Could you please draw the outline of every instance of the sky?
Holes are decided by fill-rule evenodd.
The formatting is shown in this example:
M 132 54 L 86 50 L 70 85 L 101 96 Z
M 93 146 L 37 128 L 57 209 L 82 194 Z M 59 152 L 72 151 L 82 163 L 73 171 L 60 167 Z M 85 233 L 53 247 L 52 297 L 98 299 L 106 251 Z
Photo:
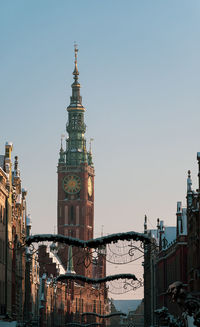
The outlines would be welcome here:
M 78 63 L 83 103 L 86 109 L 85 120 L 87 126 L 86 139 L 94 138 L 93 151 L 95 170 L 95 237 L 112 233 L 132 230 L 142 232 L 145 213 L 148 218 L 148 228 L 155 228 L 158 216 L 167 226 L 176 225 L 176 201 L 182 201 L 185 206 L 187 170 L 191 168 L 194 188 L 197 188 L 197 167 L 196 154 L 200 149 L 199 123 L 200 119 L 199 105 L 200 101 L 200 4 L 199 0 L 124 0 L 79 0 L 75 1 L 59 0 L 19 0 L 15 1 L 0 0 L 0 94 L 0 127 L 0 154 L 4 153 L 5 141 L 12 141 L 14 145 L 13 156 L 18 155 L 23 185 L 28 191 L 28 210 L 32 218 L 32 233 L 52 233 L 56 231 L 57 209 L 57 166 L 61 135 L 66 133 L 67 111 L 73 78 L 74 59 L 73 46 L 75 40 L 79 46 Z M 141 265 L 137 263 L 136 271 Z

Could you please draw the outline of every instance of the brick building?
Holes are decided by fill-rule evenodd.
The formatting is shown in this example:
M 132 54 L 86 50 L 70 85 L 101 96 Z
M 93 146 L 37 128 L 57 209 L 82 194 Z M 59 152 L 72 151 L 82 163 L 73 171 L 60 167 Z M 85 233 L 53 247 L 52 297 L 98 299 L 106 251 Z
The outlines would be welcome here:
M 1 314 L 0 319 L 7 319 L 19 321 L 23 322 L 24 311 L 25 289 L 25 262 L 26 260 L 24 248 L 20 246 L 24 243 L 26 235 L 26 196 L 27 192 L 22 188 L 21 183 L 20 172 L 18 166 L 18 156 L 15 157 L 14 167 L 12 170 L 12 163 L 11 156 L 13 147 L 12 143 L 6 143 L 5 148 L 5 154 L 0 156 L 0 312 Z
M 154 248 L 149 248 L 145 250 L 144 273 L 144 279 L 145 285 L 144 292 L 145 318 L 146 316 L 145 326 L 150 326 L 157 321 L 153 311 L 164 306 L 168 308 L 169 312 L 175 316 L 179 316 L 181 312 L 179 307 L 176 303 L 172 303 L 166 292 L 170 284 L 176 281 L 181 281 L 185 285 L 185 289 L 193 296 L 200 298 L 200 216 L 199 192 L 200 186 L 200 153 L 197 153 L 197 157 L 199 168 L 198 176 L 199 184 L 197 191 L 192 189 L 191 173 L 188 170 L 187 187 L 187 196 L 186 194 L 187 204 L 184 209 L 181 202 L 177 202 L 176 227 L 168 227 L 164 227 L 163 222 L 158 222 L 158 230 L 147 230 L 145 222 L 145 230 L 151 237 L 158 246 Z M 171 234 L 171 240 L 168 239 Z
M 166 292 L 170 284 L 176 281 L 181 281 L 186 286 L 187 282 L 187 223 L 186 208 L 182 208 L 181 202 L 177 202 L 177 222 L 176 227 L 171 227 L 171 229 L 174 229 L 174 233 L 173 238 L 171 242 L 165 245 L 165 240 L 167 240 L 167 236 L 163 238 L 166 232 L 162 226 L 160 226 L 160 236 L 163 230 L 162 238 L 159 242 L 160 249 L 157 257 L 156 268 L 156 279 L 157 283 L 156 290 L 157 291 L 156 298 L 156 305 L 157 309 L 163 307 L 163 306 L 168 308 L 171 314 L 175 316 L 180 316 L 181 312 L 177 304 L 171 302 L 171 300 Z
M 39 246 L 39 254 L 41 289 L 40 299 L 42 302 L 40 315 L 42 322 L 42 326 L 63 326 L 63 324 L 72 321 L 81 323 L 81 314 L 84 312 L 95 312 L 101 314 L 106 314 L 108 309 L 107 302 L 107 290 L 104 284 L 99 286 L 76 281 L 69 281 L 64 284 L 57 283 L 52 287 L 54 278 L 60 274 L 77 274 L 92 278 L 100 278 L 106 276 L 106 255 L 104 247 L 100 249 L 97 258 L 93 259 L 91 250 L 82 249 L 61 244 L 52 244 L 50 248 L 45 245 Z M 67 108 L 68 116 L 68 121 L 66 125 L 66 130 L 68 134 L 66 141 L 66 148 L 64 149 L 61 139 L 61 145 L 57 170 L 58 176 L 57 229 L 58 227 L 58 234 L 74 237 L 83 240 L 93 239 L 94 233 L 94 177 L 95 173 L 92 158 L 91 145 L 87 152 L 85 135 L 86 127 L 84 120 L 85 109 L 82 104 L 82 98 L 80 94 L 80 85 L 78 79 L 79 74 L 77 64 L 77 54 L 78 50 L 75 46 L 75 67 L 73 72 L 74 80 L 72 87 L 72 95 L 70 98 L 70 104 Z M 99 318 L 91 317 L 86 322 L 98 322 Z
M 77 54 L 78 50 L 75 46 L 75 67 L 73 72 L 74 80 L 72 84 L 72 95 L 70 98 L 70 104 L 67 108 L 68 116 L 68 121 L 66 125 L 66 130 L 68 134 L 66 141 L 66 148 L 64 151 L 62 144 L 61 145 L 58 167 L 58 191 L 57 214 L 57 220 L 58 234 L 75 237 L 84 240 L 92 239 L 94 235 L 94 175 L 95 173 L 92 159 L 91 144 L 87 152 L 85 135 L 86 127 L 84 120 L 85 107 L 82 104 L 82 98 L 80 94 L 80 84 L 78 80 L 79 74 L 77 64 Z M 96 276 L 102 277 L 106 275 L 105 253 L 103 253 L 103 248 L 96 261 L 96 265 L 94 268 L 92 256 L 88 251 L 86 261 L 82 260 L 86 255 L 83 249 L 77 249 L 73 247 L 73 261 L 75 273 L 92 278 L 94 271 Z M 63 265 L 66 270 L 68 259 L 68 248 L 64 246 L 64 249 L 58 251 Z
M 26 235 L 26 198 L 27 192 L 22 188 L 20 175 L 20 171 L 18 167 L 18 158 L 19 157 L 15 156 L 14 169 L 12 173 L 12 241 L 11 245 L 12 251 L 12 314 L 16 316 L 16 320 L 21 321 L 23 320 L 23 308 L 22 304 L 25 300 L 25 261 L 26 259 L 25 254 L 25 250 L 21 246 L 24 242 Z
M 7 175 L 5 171 L 4 170 L 4 156 L 0 156 L 0 316 L 5 315 L 6 311 L 6 284 L 5 286 L 6 278 L 6 242 L 6 211 L 7 201 L 9 193 L 7 187 Z
M 68 121 L 66 125 L 66 130 L 68 134 L 66 141 L 66 147 L 65 152 L 61 144 L 60 155 L 58 165 L 58 197 L 57 218 L 58 234 L 75 237 L 83 240 L 87 240 L 93 238 L 94 222 L 94 168 L 92 160 L 91 148 L 87 152 L 85 135 L 86 127 L 84 120 L 85 109 L 82 104 L 82 98 L 80 95 L 80 85 L 78 79 L 79 74 L 77 66 L 77 55 L 78 49 L 75 47 L 75 67 L 73 73 L 74 77 L 74 81 L 72 85 L 72 95 L 70 98 L 70 104 L 67 108 L 68 114 Z M 87 277 L 92 276 L 92 265 L 87 266 L 78 264 L 84 255 L 84 250 L 77 251 L 73 248 L 74 256 L 74 264 L 76 273 Z M 68 251 L 65 249 L 60 254 L 64 266 L 66 267 L 67 261 L 67 255 Z
M 177 317 L 181 313 L 177 304 L 171 302 L 167 292 L 169 285 L 176 281 L 182 281 L 186 286 L 187 282 L 187 219 L 186 208 L 182 208 L 182 203 L 177 201 L 176 226 L 164 226 L 164 222 L 157 220 L 157 230 L 147 230 L 145 222 L 145 232 L 152 238 L 152 244 L 147 247 L 145 251 L 144 272 L 144 301 L 145 323 L 145 327 L 153 326 L 158 321 L 154 311 L 163 307 L 167 307 L 170 313 Z
M 83 318 L 81 316 L 83 312 L 93 312 L 104 315 L 108 313 L 108 309 L 105 304 L 106 292 L 104 288 L 81 283 L 68 280 L 66 283 L 55 282 L 55 278 L 60 274 L 64 274 L 67 272 L 69 274 L 75 274 L 73 263 L 73 258 L 71 249 L 69 246 L 68 262 L 66 270 L 60 260 L 58 253 L 58 249 L 54 245 L 49 247 L 43 245 L 39 247 L 39 261 L 41 269 L 40 270 L 40 296 L 39 294 L 40 302 L 39 306 L 40 308 L 40 327 L 49 327 L 53 326 L 60 327 L 70 322 L 74 322 L 81 323 Z M 86 323 L 96 322 L 100 322 L 100 318 L 88 317 Z
M 191 292 L 200 299 L 200 202 L 200 195 L 199 197 L 200 191 L 200 154 L 198 151 L 197 157 L 199 169 L 198 176 L 198 188 L 196 191 L 192 189 L 192 182 L 190 174 L 190 171 L 188 171 L 188 176 L 187 199 L 187 215 L 188 219 L 187 223 L 188 229 L 188 259 L 187 268 L 188 288 L 189 292 Z

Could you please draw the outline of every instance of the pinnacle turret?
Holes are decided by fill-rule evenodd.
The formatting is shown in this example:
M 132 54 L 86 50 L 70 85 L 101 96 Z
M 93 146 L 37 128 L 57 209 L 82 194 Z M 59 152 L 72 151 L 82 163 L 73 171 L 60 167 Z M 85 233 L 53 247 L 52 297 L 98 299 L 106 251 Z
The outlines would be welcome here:
M 68 249 L 68 256 L 67 265 L 67 269 L 66 273 L 69 274 L 76 274 L 76 272 L 74 270 L 73 261 L 73 257 L 72 246 L 70 245 Z
M 189 169 L 188 171 L 187 186 L 187 192 L 191 192 L 192 190 L 192 186 L 191 173 Z
M 61 138 L 61 144 L 60 151 L 59 155 L 60 153 L 59 158 L 59 162 L 60 164 L 65 163 L 65 153 L 63 149 L 62 139 L 62 135 Z
M 191 173 L 189 169 L 188 171 L 187 186 L 187 197 L 186 195 L 187 201 L 187 206 L 190 207 L 192 205 L 193 197 L 192 184 Z
M 90 146 L 88 154 L 88 164 L 91 166 L 93 166 L 92 155 L 92 141 L 95 139 L 91 138 L 90 139 Z

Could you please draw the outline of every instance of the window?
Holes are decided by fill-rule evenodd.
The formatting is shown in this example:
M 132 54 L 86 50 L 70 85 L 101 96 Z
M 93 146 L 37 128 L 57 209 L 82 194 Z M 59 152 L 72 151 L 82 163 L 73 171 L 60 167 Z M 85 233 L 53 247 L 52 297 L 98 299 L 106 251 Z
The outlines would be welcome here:
M 79 225 L 79 206 L 76 206 L 76 224 Z
M 96 300 L 93 300 L 93 312 L 96 313 Z
M 71 206 L 70 211 L 70 224 L 76 225 L 74 224 L 76 224 L 75 219 L 75 211 L 73 206 Z
M 84 301 L 82 298 L 81 303 L 81 313 L 83 313 L 83 309 Z
M 65 223 L 67 226 L 68 222 L 68 206 L 65 206 Z

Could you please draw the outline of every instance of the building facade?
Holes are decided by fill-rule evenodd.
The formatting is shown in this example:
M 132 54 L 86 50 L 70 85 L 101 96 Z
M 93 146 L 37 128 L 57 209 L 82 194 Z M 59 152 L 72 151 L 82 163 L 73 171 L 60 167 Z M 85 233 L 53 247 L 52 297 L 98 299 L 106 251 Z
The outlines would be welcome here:
M 0 156 L 0 316 L 6 314 L 6 284 L 5 286 L 6 278 L 6 243 L 7 235 L 6 237 L 7 226 L 6 222 L 7 218 L 6 212 L 7 208 L 7 204 L 9 193 L 7 186 L 7 175 L 5 171 L 4 170 L 4 156 Z
M 58 194 L 57 217 L 58 234 L 74 237 L 83 240 L 88 240 L 93 238 L 94 234 L 94 174 L 95 174 L 91 150 L 91 144 L 88 152 L 86 148 L 86 141 L 85 137 L 86 127 L 84 119 L 85 108 L 82 104 L 82 98 L 80 94 L 80 84 L 78 80 L 79 74 L 77 64 L 77 54 L 78 50 L 75 46 L 75 67 L 73 72 L 74 80 L 72 87 L 72 95 L 70 98 L 70 103 L 67 108 L 68 116 L 68 121 L 66 125 L 66 130 L 68 134 L 66 141 L 66 147 L 64 151 L 62 144 L 61 145 L 58 167 Z M 102 277 L 106 275 L 105 255 L 99 254 L 99 264 L 96 265 L 96 269 L 89 263 L 93 261 L 88 250 L 87 257 L 88 262 L 83 261 L 85 254 L 85 250 L 73 248 L 74 269 L 77 274 L 83 275 L 88 277 L 92 277 L 94 271 Z M 67 266 L 68 256 L 67 258 L 68 251 L 65 247 L 64 250 L 60 250 L 60 256 L 65 267 Z M 99 266 L 101 272 L 97 272 Z
M 190 171 L 188 171 L 187 194 L 187 213 L 188 221 L 187 219 L 188 237 L 188 256 L 187 269 L 188 289 L 192 294 L 196 296 L 200 299 L 200 195 L 200 154 L 198 151 L 197 156 L 199 170 L 198 173 L 198 189 L 193 191 L 192 186 L 192 182 L 191 178 Z
M 26 235 L 26 198 L 27 192 L 22 188 L 20 175 L 20 171 L 18 167 L 18 156 L 15 157 L 14 165 L 12 165 L 12 160 L 11 156 L 13 147 L 12 143 L 7 142 L 5 146 L 5 154 L 0 156 L 0 315 L 0 320 L 6 320 L 17 321 L 22 323 L 24 319 L 25 287 L 25 281 L 26 261 L 25 250 L 23 246 Z
M 94 221 L 94 169 L 91 151 L 86 151 L 86 141 L 85 137 L 86 127 L 84 120 L 85 109 L 82 104 L 82 98 L 80 94 L 80 84 L 78 80 L 79 73 L 77 66 L 77 55 L 78 49 L 75 47 L 75 67 L 73 73 L 74 77 L 74 81 L 72 85 L 72 95 L 70 99 L 70 104 L 67 108 L 68 116 L 68 121 L 66 125 L 66 130 L 68 134 L 66 141 L 66 148 L 64 151 L 61 144 L 60 155 L 58 165 L 58 195 L 57 218 L 58 234 L 74 237 L 84 240 L 93 239 Z M 78 264 L 84 255 L 83 250 L 77 252 L 73 248 L 74 260 L 74 265 L 76 273 L 86 276 L 92 276 L 92 267 L 90 264 L 87 268 L 84 264 Z M 67 255 L 68 251 L 64 250 L 66 254 L 60 253 L 65 268 L 67 264 Z
M 145 281 L 144 294 L 145 326 L 153 326 L 157 319 L 154 311 L 165 306 L 174 317 L 180 317 L 182 313 L 180 307 L 176 302 L 172 302 L 167 292 L 170 285 L 177 281 L 183 283 L 186 293 L 200 300 L 200 215 L 199 191 L 200 187 L 200 153 L 197 153 L 197 157 L 199 169 L 198 175 L 199 185 L 197 190 L 193 190 L 192 185 L 191 173 L 188 170 L 186 204 L 186 208 L 182 207 L 182 202 L 177 202 L 176 223 L 176 227 L 165 227 L 162 221 L 158 221 L 157 226 L 157 230 L 147 230 L 147 226 L 145 221 L 145 232 L 148 233 L 152 240 L 152 245 L 154 241 L 157 247 L 146 249 L 144 257 L 144 283 Z
M 157 220 L 157 230 L 146 230 L 146 232 L 151 238 L 151 244 L 146 247 L 144 257 L 144 314 L 145 318 L 144 327 L 157 325 L 158 321 L 155 311 L 164 307 L 168 308 L 169 312 L 175 316 L 179 316 L 181 313 L 180 309 L 176 303 L 172 303 L 170 298 L 167 292 L 169 285 L 176 281 L 180 281 L 187 286 L 187 223 L 186 208 L 182 208 L 181 202 L 177 202 L 177 226 L 164 226 L 164 222 Z
M 58 275 L 67 273 L 71 275 L 75 273 L 73 265 L 72 249 L 69 247 L 67 270 L 62 264 L 60 260 L 58 248 L 53 245 L 49 247 L 42 245 L 39 248 L 40 278 L 40 291 L 39 296 L 40 318 L 40 327 L 61 327 L 71 322 L 79 324 L 84 321 L 87 323 L 98 322 L 102 322 L 100 318 L 94 316 L 82 317 L 82 314 L 86 312 L 96 313 L 101 315 L 105 315 L 108 313 L 107 298 L 106 290 L 102 286 L 92 285 L 85 283 L 84 285 L 81 283 L 68 280 L 65 283 L 55 282 L 55 279 Z
M 107 292 L 106 285 L 93 285 L 77 281 L 71 281 L 69 280 L 65 283 L 55 283 L 55 278 L 61 274 L 76 274 L 92 278 L 101 278 L 106 276 L 106 252 L 104 247 L 98 250 L 98 255 L 94 260 L 91 249 L 82 249 L 57 243 L 54 243 L 49 247 L 45 245 L 40 246 L 38 252 L 40 268 L 40 326 L 62 326 L 70 322 L 82 323 L 82 313 L 87 312 L 96 313 L 104 315 L 108 313 L 107 296 Z M 66 147 L 64 148 L 61 139 L 61 145 L 57 170 L 58 176 L 57 223 L 57 229 L 59 234 L 85 240 L 93 239 L 94 233 L 94 177 L 95 173 L 92 159 L 91 146 L 87 152 L 85 135 L 86 127 L 84 119 L 85 109 L 82 103 L 82 98 L 80 94 L 80 84 L 78 80 L 79 74 L 77 64 L 77 54 L 78 50 L 75 46 L 75 67 L 73 72 L 72 95 L 70 98 L 70 103 L 67 108 L 68 116 L 68 121 L 66 125 L 66 129 L 68 136 L 66 140 Z M 91 316 L 86 318 L 85 322 L 99 322 L 99 317 Z
M 160 225 L 159 228 L 160 239 L 159 240 L 159 251 L 157 256 L 156 265 L 156 309 L 159 309 L 163 307 L 167 307 L 170 313 L 177 317 L 177 316 L 181 315 L 181 311 L 179 307 L 176 303 L 172 303 L 171 299 L 167 293 L 169 286 L 176 281 L 180 281 L 185 285 L 187 285 L 187 221 L 186 208 L 182 208 L 181 202 L 177 202 L 177 214 L 176 212 L 177 220 L 176 227 L 164 227 L 164 225 Z M 167 230 L 171 236 L 170 240 L 168 239 Z

